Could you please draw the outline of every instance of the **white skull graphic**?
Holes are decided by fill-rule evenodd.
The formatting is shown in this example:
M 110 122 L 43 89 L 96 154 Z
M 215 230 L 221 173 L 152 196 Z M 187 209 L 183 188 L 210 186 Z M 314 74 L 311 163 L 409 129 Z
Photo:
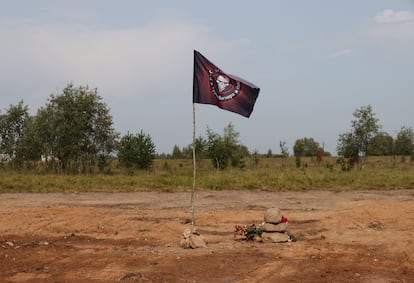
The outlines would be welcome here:
M 225 91 L 229 86 L 229 82 L 230 82 L 229 78 L 223 75 L 219 75 L 216 80 L 217 85 L 220 93 L 221 92 Z

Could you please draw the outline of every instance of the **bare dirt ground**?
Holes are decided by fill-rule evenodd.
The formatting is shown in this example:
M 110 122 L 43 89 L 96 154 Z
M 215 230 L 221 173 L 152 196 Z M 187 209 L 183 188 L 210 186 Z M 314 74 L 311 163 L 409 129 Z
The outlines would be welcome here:
M 184 249 L 179 246 L 182 232 L 191 226 L 188 221 L 191 217 L 191 192 L 77 193 L 20 194 L 0 194 L 0 282 L 408 282 L 414 282 L 414 190 L 395 190 L 391 191 L 363 191 L 341 192 L 314 191 L 300 192 L 238 191 L 197 191 L 195 201 L 195 227 L 207 240 L 208 248 Z M 289 221 L 289 229 L 297 238 L 297 242 L 275 243 L 235 240 L 233 236 L 234 225 L 259 224 L 263 221 L 265 209 L 278 206 Z

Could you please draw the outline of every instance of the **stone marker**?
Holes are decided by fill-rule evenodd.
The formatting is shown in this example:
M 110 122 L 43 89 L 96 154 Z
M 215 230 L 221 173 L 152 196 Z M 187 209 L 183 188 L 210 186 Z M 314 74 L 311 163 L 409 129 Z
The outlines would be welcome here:
M 288 233 L 270 232 L 264 232 L 263 231 L 262 236 L 263 241 L 269 241 L 275 243 L 288 242 L 289 238 L 289 234 Z
M 267 223 L 265 222 L 260 226 L 263 232 L 288 232 L 288 222 L 281 223 L 277 224 Z
M 264 220 L 266 223 L 279 224 L 282 218 L 282 214 L 279 208 L 270 208 L 266 210 L 264 217 Z
M 266 210 L 264 217 L 264 222 L 259 226 L 263 232 L 261 236 L 263 241 L 266 242 L 266 241 L 275 243 L 288 242 L 290 238 L 289 233 L 287 218 L 283 216 L 279 208 L 270 208 Z
M 199 233 L 194 230 L 192 233 L 190 229 L 186 229 L 183 233 L 180 242 L 180 246 L 183 248 L 190 248 L 194 249 L 197 248 L 203 248 L 207 247 L 207 245 L 205 239 Z

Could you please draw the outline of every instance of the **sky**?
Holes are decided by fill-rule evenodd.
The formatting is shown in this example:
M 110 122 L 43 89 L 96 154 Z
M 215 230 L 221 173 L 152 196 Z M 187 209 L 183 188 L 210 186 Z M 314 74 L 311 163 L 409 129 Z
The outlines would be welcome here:
M 195 104 L 196 136 L 206 136 L 207 127 L 220 135 L 230 122 L 240 134 L 239 141 L 251 151 L 280 153 L 279 143 L 284 141 L 291 155 L 296 140 L 306 137 L 312 138 L 328 151 L 335 155 L 339 135 L 350 131 L 354 111 L 370 104 L 383 130 L 395 138 L 401 127 L 414 127 L 414 0 L 350 0 L 346 1 L 316 0 L 199 1 L 79 0 L 0 0 L 0 114 L 23 99 L 33 115 L 46 104 L 51 94 L 59 95 L 68 84 L 96 89 L 110 110 L 116 131 L 123 135 L 142 131 L 150 135 L 158 153 L 171 153 L 174 146 L 185 147 L 192 143 L 193 125 L 192 91 L 193 77 L 193 50 L 197 50 L 225 72 L 244 78 L 261 89 L 250 119 L 211 105 Z

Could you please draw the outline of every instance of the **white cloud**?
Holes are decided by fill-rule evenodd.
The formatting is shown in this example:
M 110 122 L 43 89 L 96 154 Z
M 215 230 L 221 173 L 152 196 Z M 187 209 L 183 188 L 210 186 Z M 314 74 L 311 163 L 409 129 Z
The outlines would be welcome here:
M 411 49 L 414 42 L 414 12 L 408 11 L 396 11 L 389 9 L 376 14 L 373 19 L 375 23 L 369 30 L 369 35 L 380 39 L 384 39 L 389 42 L 403 42 L 407 48 Z
M 45 25 L 35 24 L 25 21 L 2 21 L 0 25 L 0 38 L 8 39 L 2 43 L 2 51 L 0 55 L 0 84 L 16 87 L 24 80 L 26 85 L 42 84 L 49 90 L 62 89 L 70 82 L 104 90 L 107 95 L 118 96 L 137 96 L 144 97 L 156 95 L 166 95 L 186 91 L 182 89 L 184 84 L 191 92 L 191 85 L 187 82 L 191 79 L 192 71 L 192 50 L 201 48 L 211 50 L 213 54 L 218 48 L 222 52 L 232 53 L 233 47 L 250 43 L 245 39 L 218 40 L 209 38 L 211 34 L 209 28 L 201 25 L 177 21 L 159 22 L 137 27 L 118 29 L 106 29 L 86 28 L 82 26 L 70 25 Z
M 342 57 L 347 57 L 352 55 L 353 54 L 352 50 L 348 49 L 342 49 L 344 50 L 339 50 L 330 54 L 329 57 L 335 57 L 333 58 Z
M 126 28 L 101 28 L 72 24 L 47 24 L 23 20 L 0 20 L 0 36 L 2 43 L 0 54 L 0 105 L 2 109 L 23 99 L 33 112 L 46 103 L 50 93 L 59 94 L 68 83 L 73 82 L 75 86 L 87 85 L 91 88 L 97 88 L 99 94 L 110 107 L 116 130 L 124 133 L 128 131 L 150 130 L 156 144 L 168 146 L 167 150 L 175 143 L 185 144 L 187 142 L 186 129 L 181 126 L 191 120 L 187 115 L 191 113 L 193 49 L 203 52 L 209 51 L 205 55 L 213 59 L 226 54 L 237 54 L 238 47 L 249 45 L 250 41 L 245 38 L 218 38 L 208 26 L 177 20 L 152 21 L 148 24 Z M 175 136 L 173 142 L 170 136 Z M 177 110 L 171 113 L 172 108 Z
M 379 23 L 397 23 L 414 21 L 414 13 L 410 11 L 395 11 L 391 9 L 387 9 L 381 12 L 380 12 L 375 15 L 374 20 Z
M 156 87 L 164 88 L 180 80 L 180 76 L 191 63 L 191 47 L 193 43 L 203 41 L 199 36 L 203 28 L 179 23 L 167 25 L 157 25 L 121 30 L 90 30 L 72 26 L 58 26 L 4 25 L 0 32 L 1 37 L 8 40 L 2 47 L 0 72 L 4 78 L 21 80 L 26 79 L 30 80 L 35 78 L 49 82 L 58 80 L 77 81 L 90 84 L 91 87 L 108 87 L 118 95 L 128 91 L 124 87 L 133 88 L 135 93 L 144 93 L 150 89 Z M 186 57 L 188 62 L 183 63 Z M 158 84 L 161 79 L 163 84 Z

